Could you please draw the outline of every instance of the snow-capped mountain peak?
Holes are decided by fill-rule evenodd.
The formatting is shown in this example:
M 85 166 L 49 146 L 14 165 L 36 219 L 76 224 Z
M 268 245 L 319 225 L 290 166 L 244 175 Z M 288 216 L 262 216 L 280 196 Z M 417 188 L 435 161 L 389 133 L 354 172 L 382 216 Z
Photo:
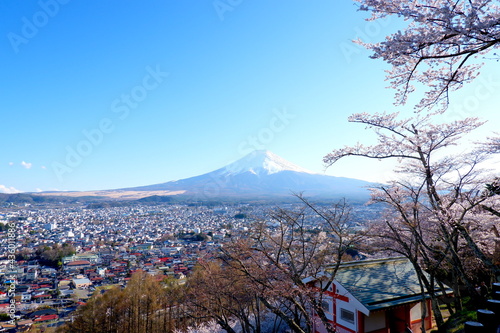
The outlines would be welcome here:
M 228 165 L 220 171 L 233 175 L 248 172 L 258 175 L 268 175 L 284 171 L 292 171 L 313 174 L 313 172 L 296 165 L 267 150 L 257 150 Z
M 314 173 L 292 163 L 268 151 L 262 150 L 257 150 L 226 166 L 211 172 L 189 178 L 158 184 L 126 189 L 130 191 L 167 191 L 180 193 L 184 196 L 192 196 L 198 200 L 221 198 L 257 198 L 290 197 L 292 193 L 305 193 L 309 196 L 328 198 L 354 197 L 368 200 L 369 192 L 365 187 L 368 183 L 360 180 L 330 176 Z

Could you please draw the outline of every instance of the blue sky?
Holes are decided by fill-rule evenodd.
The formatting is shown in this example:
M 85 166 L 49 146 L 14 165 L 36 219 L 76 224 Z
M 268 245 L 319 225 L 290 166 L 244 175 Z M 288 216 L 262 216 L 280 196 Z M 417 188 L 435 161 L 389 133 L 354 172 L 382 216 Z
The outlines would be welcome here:
M 3 64 L 0 68 L 0 153 L 0 191 L 99 190 L 152 184 L 189 177 L 214 170 L 240 158 L 253 149 L 268 149 L 288 160 L 316 172 L 324 172 L 322 157 L 333 149 L 367 139 L 364 127 L 347 123 L 347 117 L 354 112 L 391 110 L 394 91 L 385 88 L 385 64 L 368 58 L 369 52 L 350 42 L 358 36 L 369 42 L 381 41 L 387 33 L 398 29 L 397 21 L 367 22 L 352 1 L 259 0 L 133 1 L 114 0 L 97 2 L 62 0 L 18 1 L 0 1 L 0 48 Z M 454 113 L 456 117 L 480 112 L 495 114 L 500 79 L 496 67 L 490 65 L 482 77 L 492 90 L 488 96 L 475 97 L 477 82 L 466 89 L 457 99 L 457 105 L 467 105 Z M 327 170 L 326 174 L 376 181 L 387 177 L 387 164 L 351 158 Z

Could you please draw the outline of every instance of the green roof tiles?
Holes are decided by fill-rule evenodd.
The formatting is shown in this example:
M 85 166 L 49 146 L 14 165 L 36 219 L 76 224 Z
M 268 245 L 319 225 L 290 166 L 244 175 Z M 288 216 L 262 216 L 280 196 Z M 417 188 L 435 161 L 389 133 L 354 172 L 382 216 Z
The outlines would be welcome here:
M 359 301 L 366 306 L 369 310 L 373 310 L 403 304 L 420 300 L 421 291 L 418 278 L 412 265 L 406 258 L 400 257 L 398 258 L 382 259 L 361 261 L 345 263 L 340 266 L 335 279 L 343 286 Z

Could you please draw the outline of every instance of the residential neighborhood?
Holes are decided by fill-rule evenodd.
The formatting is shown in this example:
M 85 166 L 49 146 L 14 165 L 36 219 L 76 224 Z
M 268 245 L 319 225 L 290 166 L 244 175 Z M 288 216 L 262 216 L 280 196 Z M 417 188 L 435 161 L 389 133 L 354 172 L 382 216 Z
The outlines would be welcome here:
M 59 325 L 71 319 L 71 313 L 95 293 L 114 285 L 125 286 L 132 274 L 139 270 L 174 283 L 182 284 L 195 267 L 198 260 L 209 257 L 235 235 L 241 236 L 247 233 L 250 219 L 269 219 L 267 212 L 276 207 L 270 204 L 252 205 L 240 203 L 229 205 L 203 205 L 183 204 L 161 205 L 138 205 L 119 207 L 94 208 L 90 205 L 9 205 L 2 208 L 0 215 L 0 225 L 4 226 L 0 235 L 1 250 L 0 255 L 0 275 L 3 287 L 0 293 L 0 312 L 8 314 L 13 308 L 18 328 L 36 324 Z M 50 251 L 72 252 L 53 261 L 43 260 Z M 362 219 L 373 213 L 370 209 L 360 207 L 357 216 Z M 14 243 L 16 261 L 9 260 L 9 251 L 12 247 Z M 2 326 L 9 328 L 10 317 Z M 287 204 L 290 209 L 295 204 Z
M 142 272 L 165 284 L 172 285 L 184 285 L 199 263 L 209 261 L 220 253 L 225 246 L 247 237 L 254 221 L 264 222 L 271 229 L 280 227 L 269 213 L 276 209 L 276 204 L 180 204 L 126 205 L 114 207 L 95 207 L 89 204 L 59 205 L 54 204 L 32 205 L 4 205 L 0 211 L 0 243 L 2 243 L 0 255 L 0 299 L 1 329 L 17 332 L 53 328 L 72 322 L 77 309 L 88 302 L 92 296 L 104 294 L 111 287 L 125 288 L 135 272 Z M 360 253 L 350 252 L 355 261 L 344 263 L 338 267 L 334 281 L 324 293 L 323 308 L 328 319 L 338 332 L 403 332 L 405 323 L 416 332 L 422 323 L 429 331 L 433 326 L 433 317 L 428 296 L 422 293 L 412 265 L 404 258 L 369 259 Z M 363 230 L 363 223 L 377 214 L 377 207 L 355 206 L 350 227 L 354 230 Z M 315 212 L 307 217 L 306 227 L 313 233 L 321 233 L 321 216 Z M 321 288 L 324 281 L 319 275 L 304 280 L 311 288 Z M 313 328 L 315 332 L 327 332 L 321 321 L 316 315 Z M 285 203 L 280 206 L 292 212 L 300 207 L 296 204 Z M 443 296 L 452 296 L 453 291 L 448 288 Z M 425 308 L 425 319 L 421 316 Z
M 94 293 L 113 285 L 124 286 L 135 271 L 141 270 L 182 285 L 195 266 L 198 259 L 207 256 L 219 247 L 230 237 L 232 232 L 244 232 L 247 228 L 246 214 L 259 215 L 263 208 L 253 209 L 247 205 L 213 207 L 180 205 L 163 206 L 143 206 L 90 209 L 85 206 L 61 207 L 4 207 L 0 216 L 0 225 L 15 224 L 15 262 L 8 260 L 9 250 L 8 243 L 13 237 L 7 238 L 7 231 L 0 232 L 1 237 L 0 271 L 2 286 L 0 293 L 0 312 L 8 313 L 14 307 L 18 330 L 36 324 L 57 325 L 71 319 L 71 313 Z M 61 258 L 57 265 L 51 267 L 36 260 L 36 249 L 42 249 L 55 244 L 63 244 L 74 249 L 74 253 Z M 11 303 L 9 295 L 13 290 L 15 303 Z M 6 321 L 3 325 L 6 329 L 13 326 Z

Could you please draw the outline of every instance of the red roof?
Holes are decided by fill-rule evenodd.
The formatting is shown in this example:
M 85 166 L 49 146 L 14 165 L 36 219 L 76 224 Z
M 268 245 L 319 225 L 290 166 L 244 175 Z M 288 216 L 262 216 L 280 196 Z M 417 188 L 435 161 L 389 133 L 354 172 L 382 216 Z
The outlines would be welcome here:
M 44 321 L 46 321 L 58 319 L 58 315 L 56 314 L 52 314 L 54 315 L 45 315 L 38 318 L 34 319 L 35 322 Z
M 158 259 L 162 262 L 170 261 L 174 259 L 171 257 L 165 257 L 164 258 L 160 258 Z

